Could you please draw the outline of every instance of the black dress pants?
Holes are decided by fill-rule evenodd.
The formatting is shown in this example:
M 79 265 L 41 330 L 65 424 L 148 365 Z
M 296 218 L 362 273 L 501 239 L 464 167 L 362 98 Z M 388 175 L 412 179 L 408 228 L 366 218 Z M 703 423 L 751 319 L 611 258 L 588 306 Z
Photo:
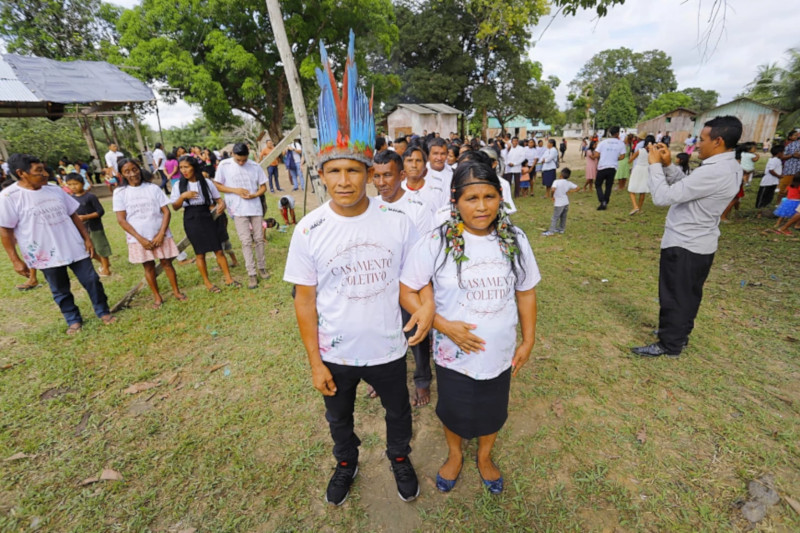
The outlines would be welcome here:
M 616 168 L 604 168 L 603 170 L 598 170 L 595 181 L 595 187 L 598 200 L 601 204 L 608 204 L 610 199 L 612 189 L 616 172 Z
M 659 296 L 660 308 L 658 333 L 660 342 L 668 352 L 678 354 L 688 341 L 702 298 L 704 285 L 714 259 L 714 254 L 697 254 L 680 247 L 661 249 L 659 277 Z
M 375 389 L 385 410 L 387 445 L 386 453 L 390 459 L 409 455 L 411 449 L 409 444 L 412 436 L 412 418 L 406 379 L 406 358 L 402 358 L 384 364 L 371 366 L 348 366 L 325 362 L 333 377 L 337 390 L 335 396 L 323 396 L 326 408 L 326 416 L 334 444 L 333 453 L 338 463 L 344 461 L 351 463 L 358 461 L 360 440 L 354 432 L 354 410 L 357 386 L 362 379 Z

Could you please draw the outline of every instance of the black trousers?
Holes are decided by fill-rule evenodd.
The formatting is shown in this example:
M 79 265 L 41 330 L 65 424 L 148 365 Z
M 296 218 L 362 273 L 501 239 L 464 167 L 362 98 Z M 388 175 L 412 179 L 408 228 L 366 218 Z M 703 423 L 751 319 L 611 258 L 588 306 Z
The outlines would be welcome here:
M 411 449 L 409 444 L 412 436 L 412 419 L 406 380 L 406 359 L 403 357 L 395 361 L 380 365 L 359 367 L 325 363 L 332 374 L 337 390 L 335 396 L 324 396 L 326 415 L 334 445 L 333 452 L 337 462 L 357 462 L 359 454 L 358 446 L 362 443 L 354 431 L 354 409 L 357 386 L 362 379 L 372 386 L 378 394 L 385 411 L 387 446 L 386 454 L 390 459 L 408 455 Z
M 763 208 L 768 206 L 771 204 L 774 197 L 776 186 L 761 186 L 758 190 L 756 199 L 755 208 Z
M 520 190 L 520 183 L 521 173 L 506 173 L 503 177 L 512 185 L 513 191 L 513 197 L 516 198 L 519 196 Z
M 601 204 L 608 204 L 610 199 L 612 189 L 616 172 L 616 168 L 604 168 L 603 170 L 598 170 L 595 181 L 595 187 L 598 200 Z
M 414 346 L 410 346 L 415 362 L 416 366 L 413 377 L 416 388 L 428 388 L 432 380 L 431 357 L 431 334 L 429 333 L 421 342 Z M 402 321 L 404 325 L 409 321 L 411 315 L 402 308 Z M 407 339 L 414 335 L 417 329 L 415 326 L 411 331 L 404 333 Z
M 687 342 L 693 327 L 702 298 L 704 285 L 713 262 L 714 254 L 697 254 L 679 247 L 661 249 L 659 277 L 659 296 L 660 308 L 658 333 L 661 344 L 671 353 L 680 353 Z

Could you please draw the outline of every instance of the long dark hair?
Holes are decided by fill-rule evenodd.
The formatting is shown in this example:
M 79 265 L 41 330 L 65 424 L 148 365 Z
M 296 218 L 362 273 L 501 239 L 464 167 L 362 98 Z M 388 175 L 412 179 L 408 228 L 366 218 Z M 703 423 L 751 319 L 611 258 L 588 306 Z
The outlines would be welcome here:
M 118 160 L 118 167 L 121 178 L 119 187 L 125 187 L 129 185 L 128 181 L 122 174 L 122 168 L 129 163 L 134 164 L 139 170 L 141 178 L 141 184 L 150 183 L 152 179 L 152 174 L 144 169 L 138 159 L 132 158 L 122 158 Z
M 457 202 L 463 194 L 466 187 L 477 183 L 491 185 L 501 196 L 501 206 L 496 217 L 489 226 L 493 231 L 491 238 L 496 239 L 501 249 L 509 241 L 515 251 L 509 255 L 511 271 L 519 279 L 525 279 L 525 270 L 519 251 L 519 234 L 524 235 L 522 231 L 513 225 L 505 213 L 504 204 L 500 179 L 491 165 L 491 158 L 486 153 L 470 151 L 460 157 L 458 165 L 453 175 L 450 192 L 451 202 L 451 216 L 449 221 L 438 228 L 441 246 L 439 255 L 442 259 L 436 268 L 437 272 L 442 269 L 452 251 L 446 250 L 453 247 L 448 238 L 448 229 L 456 223 L 454 215 L 457 215 Z M 456 261 L 458 280 L 461 287 L 461 273 L 462 261 Z M 467 250 L 463 249 L 465 255 Z
M 192 166 L 194 172 L 194 176 L 200 184 L 200 186 L 203 196 L 205 205 L 212 205 L 213 202 L 208 185 L 202 171 L 202 167 L 199 161 L 195 158 L 188 155 L 184 155 L 179 158 L 179 163 L 186 162 Z M 181 174 L 178 186 L 181 194 L 187 191 L 189 180 Z

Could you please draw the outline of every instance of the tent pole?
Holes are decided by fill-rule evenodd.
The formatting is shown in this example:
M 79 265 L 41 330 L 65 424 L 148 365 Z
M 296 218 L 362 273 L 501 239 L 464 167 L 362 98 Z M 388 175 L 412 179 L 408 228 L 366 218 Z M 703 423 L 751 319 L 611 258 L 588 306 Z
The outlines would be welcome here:
M 108 144 L 109 146 L 112 142 L 107 129 L 105 121 L 102 117 L 95 117 L 95 120 L 99 122 L 102 127 L 107 146 Z

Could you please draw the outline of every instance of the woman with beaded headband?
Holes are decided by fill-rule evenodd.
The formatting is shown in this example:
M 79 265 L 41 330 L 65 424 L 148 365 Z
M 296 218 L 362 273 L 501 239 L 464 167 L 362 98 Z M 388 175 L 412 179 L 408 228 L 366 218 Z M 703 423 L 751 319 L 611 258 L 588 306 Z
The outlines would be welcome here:
M 478 157 L 460 162 L 454 174 L 451 187 L 451 215 L 447 222 L 418 241 L 405 263 L 401 277 L 400 302 L 412 314 L 424 304 L 419 292 L 432 280 L 436 313 L 433 323 L 434 353 L 439 391 L 436 412 L 443 424 L 449 455 L 437 474 L 437 488 L 444 493 L 453 489 L 463 466 L 462 440 L 478 438 L 477 466 L 484 485 L 493 495 L 503 491 L 503 477 L 492 459 L 491 453 L 499 431 L 507 418 L 510 382 L 529 358 L 534 342 L 536 315 L 535 285 L 542 279 L 525 233 L 512 225 L 505 211 L 499 179 L 489 163 Z M 522 333 L 522 343 L 516 346 L 516 326 L 519 321 Z

